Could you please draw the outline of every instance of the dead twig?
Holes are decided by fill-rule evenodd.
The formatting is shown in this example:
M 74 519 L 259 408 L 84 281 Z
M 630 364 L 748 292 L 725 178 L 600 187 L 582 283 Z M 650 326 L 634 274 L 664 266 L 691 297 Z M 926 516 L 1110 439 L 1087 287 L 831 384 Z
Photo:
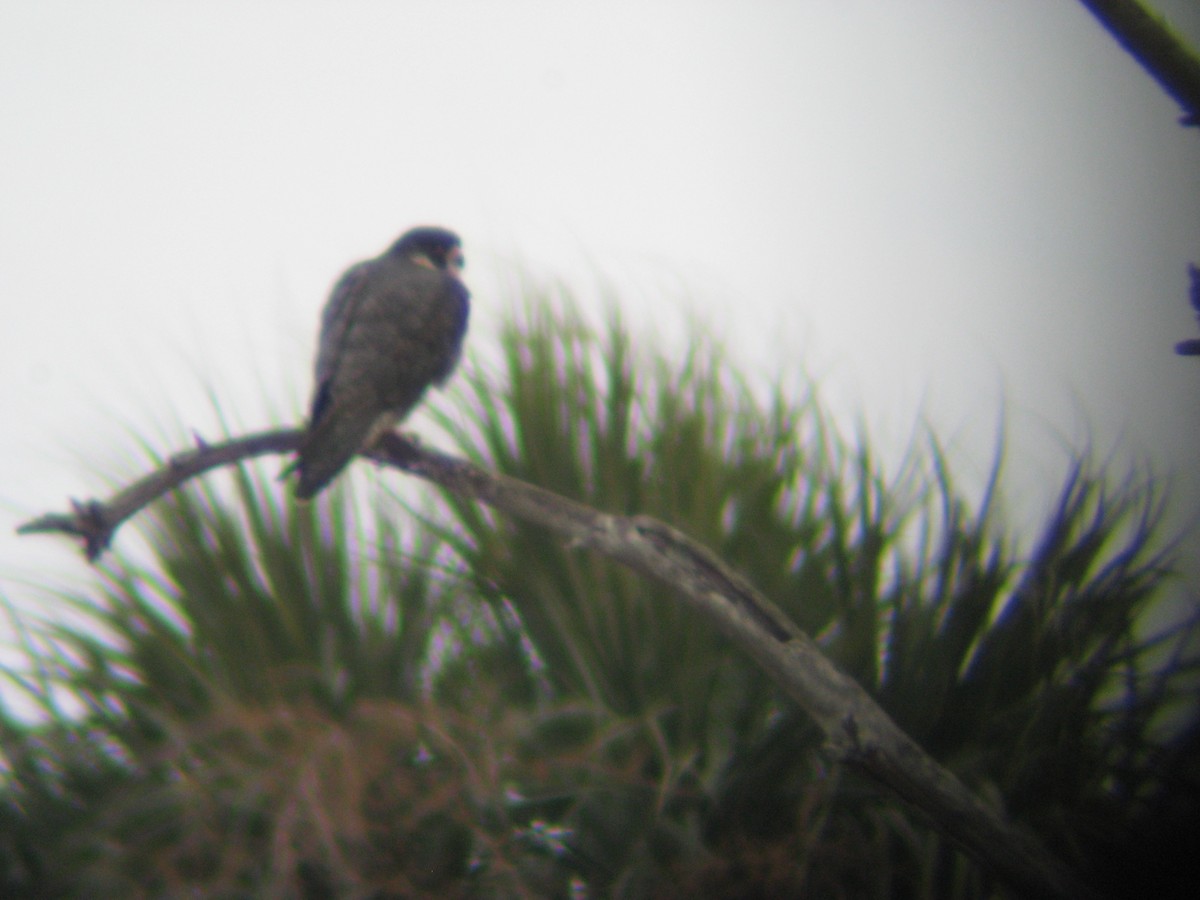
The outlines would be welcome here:
M 195 449 L 179 453 L 169 458 L 164 466 L 133 483 L 106 501 L 70 499 L 71 513 L 49 513 L 18 527 L 17 534 L 61 533 L 82 539 L 87 559 L 93 563 L 109 545 L 117 528 L 152 502 L 192 478 L 212 469 L 261 455 L 293 452 L 298 446 L 302 431 L 298 429 L 281 429 L 247 436 L 218 444 L 209 444 L 197 436 Z

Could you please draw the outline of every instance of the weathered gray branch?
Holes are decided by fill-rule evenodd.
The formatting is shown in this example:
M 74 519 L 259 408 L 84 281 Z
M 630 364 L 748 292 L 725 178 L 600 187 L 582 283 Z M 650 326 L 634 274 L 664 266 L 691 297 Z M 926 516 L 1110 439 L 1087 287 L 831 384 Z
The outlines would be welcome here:
M 871 775 L 926 814 L 942 833 L 1024 896 L 1072 898 L 1091 896 L 1079 879 L 1034 839 L 976 797 L 910 739 L 855 681 L 836 668 L 809 637 L 737 573 L 706 549 L 670 526 L 649 517 L 609 515 L 524 482 L 489 472 L 391 433 L 365 454 L 378 462 L 397 467 L 522 520 L 541 525 L 572 544 L 594 550 L 669 585 L 761 666 L 777 685 L 815 720 L 837 758 Z M 151 502 L 194 476 L 221 465 L 264 454 L 293 452 L 301 432 L 288 428 L 196 448 L 172 457 L 162 469 L 145 477 L 106 501 L 72 502 L 72 513 L 47 515 L 20 527 L 19 533 L 61 532 L 82 538 L 90 560 L 98 557 L 120 524 Z
M 280 429 L 212 445 L 198 439 L 196 448 L 170 457 L 164 466 L 135 482 L 104 502 L 70 500 L 71 513 L 49 513 L 18 527 L 17 534 L 62 533 L 81 538 L 88 561 L 95 561 L 108 546 L 118 527 L 154 500 L 179 486 L 188 480 L 209 470 L 260 455 L 288 453 L 297 449 L 302 433 L 300 429 Z

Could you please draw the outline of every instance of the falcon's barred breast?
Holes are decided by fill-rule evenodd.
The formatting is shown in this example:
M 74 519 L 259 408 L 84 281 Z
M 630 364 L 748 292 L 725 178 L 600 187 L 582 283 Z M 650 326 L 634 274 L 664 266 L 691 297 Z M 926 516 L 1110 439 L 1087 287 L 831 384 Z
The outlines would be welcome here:
M 462 266 L 461 241 L 452 231 L 425 226 L 407 231 L 381 256 L 353 265 L 336 284 L 323 314 L 316 366 L 316 382 L 309 423 L 299 450 L 295 495 L 302 500 L 312 497 L 331 481 L 354 456 L 414 409 L 429 385 L 440 385 L 449 377 L 458 362 L 469 316 L 469 294 L 459 277 Z

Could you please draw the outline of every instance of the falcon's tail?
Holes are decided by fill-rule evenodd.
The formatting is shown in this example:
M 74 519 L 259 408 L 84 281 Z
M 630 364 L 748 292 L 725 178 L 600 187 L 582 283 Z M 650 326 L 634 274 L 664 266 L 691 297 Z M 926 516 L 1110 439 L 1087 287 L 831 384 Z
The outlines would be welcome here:
M 324 488 L 349 462 L 363 448 L 377 416 L 370 414 L 350 415 L 330 415 L 311 426 L 302 443 L 293 469 L 299 474 L 293 494 L 300 501 L 309 500 Z

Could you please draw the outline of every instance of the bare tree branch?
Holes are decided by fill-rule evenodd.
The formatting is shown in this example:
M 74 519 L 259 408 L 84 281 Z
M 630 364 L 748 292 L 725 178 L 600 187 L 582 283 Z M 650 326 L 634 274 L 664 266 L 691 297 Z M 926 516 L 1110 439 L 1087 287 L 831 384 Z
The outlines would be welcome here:
M 1183 109 L 1185 114 L 1180 121 L 1185 125 L 1200 126 L 1200 61 L 1175 34 L 1136 0 L 1081 0 L 1104 27 L 1138 62 Z
M 487 504 L 515 518 L 543 526 L 574 546 L 589 548 L 676 589 L 682 600 L 704 615 L 764 669 L 772 680 L 813 718 L 824 733 L 830 752 L 843 762 L 869 774 L 924 812 L 944 835 L 1026 897 L 1094 897 L 1078 878 L 1031 836 L 973 794 L 910 739 L 854 680 L 837 669 L 806 634 L 740 575 L 706 549 L 672 527 L 650 517 L 610 515 L 519 480 L 489 472 L 394 433 L 386 435 L 365 455 L 377 462 L 397 467 L 460 495 Z M 287 428 L 211 445 L 200 442 L 196 448 L 174 456 L 164 466 L 105 501 L 72 502 L 72 513 L 47 515 L 19 527 L 20 534 L 59 532 L 82 538 L 89 558 L 94 560 L 109 543 L 116 529 L 136 512 L 190 478 L 219 466 L 268 453 L 288 453 L 297 448 L 301 432 Z
M 303 432 L 298 429 L 279 429 L 211 445 L 198 438 L 196 449 L 179 453 L 169 458 L 164 467 L 143 477 L 104 502 L 70 500 L 72 511 L 66 514 L 56 513 L 47 514 L 18 527 L 17 534 L 60 533 L 82 538 L 87 559 L 94 562 L 109 545 L 117 528 L 151 502 L 192 478 L 212 469 L 265 454 L 289 453 L 296 450 Z

